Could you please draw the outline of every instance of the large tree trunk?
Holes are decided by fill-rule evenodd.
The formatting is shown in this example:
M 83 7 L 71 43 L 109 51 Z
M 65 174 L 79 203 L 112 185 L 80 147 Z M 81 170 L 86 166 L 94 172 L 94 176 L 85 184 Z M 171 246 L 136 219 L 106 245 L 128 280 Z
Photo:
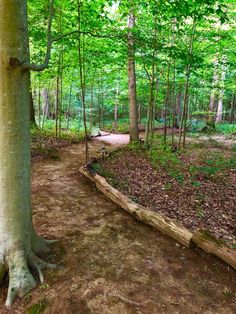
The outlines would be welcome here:
M 41 238 L 37 236 L 33 228 L 32 222 L 31 203 L 30 196 L 31 192 L 30 181 L 30 115 L 29 111 L 30 105 L 30 85 L 29 72 L 23 72 L 19 64 L 21 62 L 29 61 L 28 37 L 27 24 L 27 9 L 26 0 L 4 0 L 0 2 L 0 38 L 1 42 L 0 51 L 0 147 L 1 154 L 0 161 L 0 182 L 1 186 L 0 197 L 0 265 L 1 279 L 6 267 L 9 271 L 9 284 L 8 295 L 6 305 L 9 306 L 17 295 L 22 296 L 35 286 L 36 282 L 33 277 L 28 267 L 28 265 L 37 269 L 42 280 L 41 268 L 46 265 L 36 257 L 35 253 L 46 248 L 40 246 L 45 243 Z
M 130 121 L 130 142 L 135 141 L 139 141 L 138 122 L 138 114 L 136 96 L 136 83 L 135 62 L 135 57 L 134 40 L 133 29 L 135 25 L 135 17 L 132 11 L 133 10 L 130 11 L 128 22 L 128 27 L 130 30 L 128 34 L 128 79 L 129 95 L 129 99 Z

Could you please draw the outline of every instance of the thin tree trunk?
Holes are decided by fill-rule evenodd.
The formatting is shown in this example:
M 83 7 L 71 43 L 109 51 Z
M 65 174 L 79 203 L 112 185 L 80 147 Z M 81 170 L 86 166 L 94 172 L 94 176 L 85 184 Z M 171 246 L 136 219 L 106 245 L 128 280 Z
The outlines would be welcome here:
M 236 94 L 234 93 L 232 97 L 231 106 L 230 121 L 230 123 L 234 123 L 235 115 L 235 110 L 236 98 Z
M 33 99 L 32 90 L 30 90 L 30 118 L 31 126 L 34 126 L 32 127 L 37 128 L 37 125 L 35 117 L 35 112 Z
M 41 91 L 39 87 L 38 89 L 38 126 L 40 130 L 41 127 Z
M 218 62 L 217 58 L 214 62 L 214 71 L 212 83 L 212 89 L 210 97 L 209 107 L 209 111 L 213 112 L 214 110 L 216 98 L 215 96 L 216 92 L 215 88 L 218 83 L 219 79 L 218 72 Z
M 186 129 L 188 114 L 188 96 L 189 84 L 191 69 L 191 64 L 189 63 L 186 67 L 186 78 L 184 96 L 184 103 L 181 120 L 179 138 L 178 149 L 180 150 L 181 146 L 182 134 L 183 136 L 183 148 L 185 148 L 186 138 Z M 193 43 L 195 34 L 196 24 L 196 20 L 194 19 L 191 32 L 189 44 L 189 52 L 188 50 L 189 56 L 192 56 L 193 50 Z
M 90 129 L 92 129 L 93 123 L 93 118 L 94 102 L 94 83 L 92 83 L 91 88 L 90 95 L 91 93 L 91 100 L 90 115 Z
M 134 36 L 133 32 L 135 25 L 135 16 L 133 12 L 133 9 L 131 9 L 129 14 L 128 23 L 128 27 L 130 31 L 128 33 L 128 77 L 129 99 L 129 107 L 130 113 L 129 111 L 130 123 L 130 142 L 137 142 L 139 141 L 138 120 L 137 99 L 136 101 L 136 83 L 135 62 L 135 55 L 134 40 Z
M 60 69 L 60 92 L 59 109 L 59 130 L 58 134 L 59 140 L 61 137 L 62 121 L 62 113 L 63 107 L 62 109 L 63 103 L 63 62 L 64 60 L 63 55 L 63 51 L 61 52 Z
M 42 129 L 44 128 L 44 124 L 45 120 L 48 116 L 48 108 L 49 110 L 48 105 L 49 105 L 48 100 L 48 92 L 47 88 L 44 88 L 42 92 L 43 102 L 43 114 L 42 125 Z
M 118 123 L 118 113 L 119 97 L 119 81 L 117 84 L 116 97 L 115 101 L 114 114 L 114 127 L 115 131 L 117 131 Z
M 219 96 L 217 112 L 216 117 L 216 121 L 214 122 L 218 123 L 222 122 L 223 118 L 223 106 L 224 88 L 224 82 L 226 74 L 226 56 L 224 55 L 222 55 L 221 66 L 221 70 L 220 68 L 221 73 L 220 84 L 221 85 L 220 87 Z
M 167 81 L 166 94 L 164 108 L 164 138 L 163 143 L 164 141 L 164 148 L 166 147 L 167 143 L 167 108 L 169 103 L 170 93 L 170 63 L 168 63 L 167 76 Z
M 154 89 L 155 85 L 154 78 L 154 71 L 153 71 L 150 83 L 149 96 L 149 101 L 147 111 L 147 117 L 145 131 L 145 136 L 144 141 L 146 146 L 149 146 L 150 144 L 150 137 L 152 133 L 153 126 L 154 110 Z
M 73 83 L 71 82 L 69 95 L 69 99 L 67 111 L 67 122 L 66 129 L 69 130 L 70 114 L 71 107 L 72 93 Z
M 59 130 L 58 124 L 59 108 L 59 88 L 60 84 L 59 69 L 59 62 L 58 65 L 58 74 L 56 80 L 56 91 L 55 108 L 55 127 L 56 137 L 58 140 L 59 134 L 58 130 Z
M 83 118 L 85 137 L 85 162 L 88 163 L 89 158 L 88 139 L 87 124 L 86 113 L 85 94 L 85 73 L 84 54 L 84 42 L 82 37 L 81 39 L 81 13 L 82 1 L 78 0 L 78 49 L 79 65 L 80 83 L 81 93 L 81 97 L 83 109 Z
M 175 129 L 177 122 L 176 124 L 177 116 L 177 108 L 176 93 L 175 89 L 176 71 L 176 63 L 174 59 L 173 70 L 173 77 L 172 82 L 173 80 L 172 97 L 172 129 L 171 133 L 172 143 L 172 148 L 174 144 L 174 133 Z

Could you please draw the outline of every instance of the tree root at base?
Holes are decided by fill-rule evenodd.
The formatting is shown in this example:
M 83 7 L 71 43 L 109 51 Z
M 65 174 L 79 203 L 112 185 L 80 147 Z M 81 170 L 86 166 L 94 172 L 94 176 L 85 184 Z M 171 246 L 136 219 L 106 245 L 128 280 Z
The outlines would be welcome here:
M 26 252 L 26 250 L 23 247 L 12 250 L 7 256 L 6 259 L 6 264 L 0 264 L 0 280 L 4 278 L 8 267 L 9 277 L 9 283 L 6 304 L 5 302 L 6 307 L 10 307 L 14 301 L 17 296 L 22 297 L 24 296 L 31 290 L 36 286 L 36 281 L 33 276 L 29 268 L 30 267 L 35 270 L 36 270 L 40 281 L 42 283 L 44 282 L 44 278 L 42 270 L 47 269 L 57 269 L 62 267 L 51 263 L 48 263 L 40 259 L 35 253 L 31 252 Z M 46 248 L 46 244 L 54 243 L 56 241 L 47 241 L 42 238 L 40 240 L 40 248 Z M 43 241 L 45 241 L 45 245 L 42 246 Z

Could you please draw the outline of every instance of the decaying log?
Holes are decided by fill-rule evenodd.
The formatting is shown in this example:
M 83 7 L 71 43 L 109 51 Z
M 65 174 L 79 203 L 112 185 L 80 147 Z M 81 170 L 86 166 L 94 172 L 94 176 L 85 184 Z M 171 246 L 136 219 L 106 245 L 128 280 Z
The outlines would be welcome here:
M 94 182 L 99 190 L 106 196 L 124 209 L 131 214 L 138 220 L 147 224 L 151 226 L 165 234 L 170 236 L 183 245 L 189 247 L 191 242 L 192 234 L 188 229 L 182 226 L 176 222 L 160 214 L 147 209 L 143 206 L 138 204 L 131 200 L 126 196 L 111 186 L 106 180 L 106 179 L 96 174 L 90 172 L 85 165 L 80 168 L 80 172 L 85 176 Z
M 207 252 L 212 254 L 218 257 L 224 261 L 235 269 L 236 269 L 236 249 L 230 248 L 223 242 L 218 240 L 207 232 L 208 231 L 198 231 L 193 234 L 192 241 L 198 245 L 200 247 Z

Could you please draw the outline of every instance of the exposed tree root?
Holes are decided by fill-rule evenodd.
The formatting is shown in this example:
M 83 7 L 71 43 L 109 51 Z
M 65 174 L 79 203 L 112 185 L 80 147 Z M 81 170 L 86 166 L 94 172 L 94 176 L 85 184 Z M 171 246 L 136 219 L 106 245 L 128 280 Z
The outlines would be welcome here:
M 7 262 L 9 269 L 9 283 L 7 299 L 5 304 L 7 307 L 11 306 L 16 296 L 22 297 L 23 296 L 36 286 L 36 282 L 31 273 L 29 269 L 27 264 L 27 260 L 25 256 L 25 252 L 23 250 L 19 250 L 9 254 L 7 258 Z
M 17 296 L 22 297 L 26 294 L 32 289 L 36 286 L 36 281 L 31 273 L 29 267 L 37 271 L 39 279 L 42 284 L 44 281 L 44 277 L 42 271 L 44 269 L 56 269 L 61 267 L 54 264 L 45 262 L 38 257 L 34 252 L 26 253 L 26 250 L 23 248 L 18 248 L 9 252 L 6 259 L 6 264 L 9 269 L 9 283 L 7 299 L 5 305 L 8 307 L 10 307 Z M 4 279 L 3 278 L 6 272 L 6 267 L 4 264 L 0 264 L 0 279 Z M 45 243 L 47 242 L 41 238 Z M 41 244 L 43 243 L 40 239 Z M 41 245 L 41 250 L 43 247 Z M 52 243 L 52 241 L 49 242 Z M 42 251 L 45 252 L 45 250 Z
M 40 270 L 47 269 L 57 269 L 61 267 L 55 264 L 45 262 L 38 257 L 34 254 L 31 254 L 30 259 L 29 261 L 31 266 L 37 268 L 35 269 L 39 268 Z

